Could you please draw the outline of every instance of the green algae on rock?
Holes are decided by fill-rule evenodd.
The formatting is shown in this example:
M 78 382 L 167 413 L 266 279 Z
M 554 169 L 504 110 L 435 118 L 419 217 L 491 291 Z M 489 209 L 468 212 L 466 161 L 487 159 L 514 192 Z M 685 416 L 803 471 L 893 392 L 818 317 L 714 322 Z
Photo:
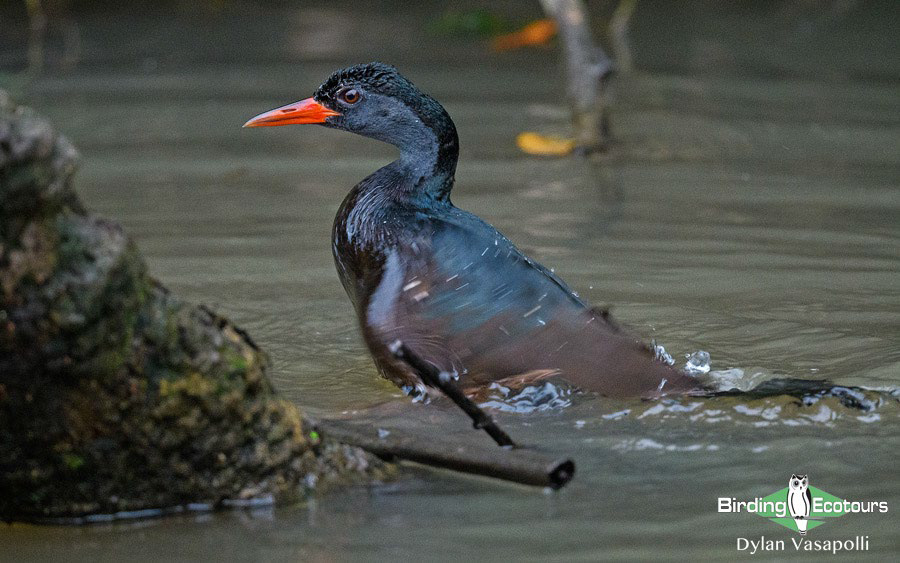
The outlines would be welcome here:
M 71 185 L 78 155 L 70 143 L 31 111 L 17 106 L 0 90 L 0 500 L 0 520 L 37 520 L 136 511 L 195 503 L 218 505 L 228 501 L 270 496 L 281 501 L 297 497 L 308 486 L 383 477 L 391 468 L 356 448 L 309 436 L 309 427 L 294 405 L 277 397 L 266 374 L 267 357 L 244 332 L 210 310 L 182 302 L 150 277 L 138 250 L 117 224 L 86 213 Z

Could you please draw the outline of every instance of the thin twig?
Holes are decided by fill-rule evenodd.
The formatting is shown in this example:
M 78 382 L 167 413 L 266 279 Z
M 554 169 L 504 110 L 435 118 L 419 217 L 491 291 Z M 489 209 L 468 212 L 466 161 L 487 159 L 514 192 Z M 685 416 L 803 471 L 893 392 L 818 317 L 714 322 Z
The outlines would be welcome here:
M 495 421 L 457 387 L 449 374 L 440 370 L 414 353 L 403 343 L 398 341 L 392 346 L 391 351 L 397 359 L 403 361 L 413 369 L 425 384 L 440 390 L 467 414 L 471 418 L 476 429 L 484 429 L 498 445 L 506 447 L 515 447 L 516 445 L 509 435 L 498 426 Z

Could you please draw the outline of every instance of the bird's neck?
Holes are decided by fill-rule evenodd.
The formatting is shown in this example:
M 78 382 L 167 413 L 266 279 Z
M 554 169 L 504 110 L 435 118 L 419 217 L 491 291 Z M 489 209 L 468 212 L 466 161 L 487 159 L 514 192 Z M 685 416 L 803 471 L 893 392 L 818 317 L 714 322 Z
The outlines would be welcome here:
M 441 106 L 435 103 L 436 107 L 427 116 L 423 116 L 417 127 L 407 132 L 402 142 L 396 145 L 400 150 L 400 158 L 392 164 L 401 176 L 398 186 L 403 194 L 412 201 L 449 201 L 449 195 L 453 185 L 459 149 L 457 131 L 450 117 Z

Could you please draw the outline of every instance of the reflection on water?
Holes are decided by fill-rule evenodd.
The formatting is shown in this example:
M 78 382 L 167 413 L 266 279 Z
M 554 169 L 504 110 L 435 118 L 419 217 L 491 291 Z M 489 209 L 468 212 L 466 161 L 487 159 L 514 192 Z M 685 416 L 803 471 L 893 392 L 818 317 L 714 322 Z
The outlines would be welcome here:
M 535 159 L 515 152 L 514 136 L 523 129 L 565 134 L 567 126 L 554 52 L 492 54 L 475 41 L 424 36 L 420 23 L 443 8 L 426 3 L 400 11 L 326 3 L 297 7 L 231 6 L 212 19 L 189 12 L 89 13 L 80 20 L 83 42 L 80 65 L 70 73 L 49 72 L 29 85 L 16 83 L 21 95 L 69 135 L 85 156 L 77 183 L 88 206 L 122 222 L 143 250 L 154 274 L 183 297 L 215 307 L 248 330 L 271 355 L 280 392 L 317 414 L 359 416 L 388 432 L 416 431 L 486 441 L 444 401 L 412 405 L 390 384 L 378 379 L 358 337 L 355 317 L 337 280 L 329 248 L 332 217 L 349 187 L 393 157 L 390 147 L 322 128 L 239 129 L 244 120 L 262 110 L 306 97 L 336 67 L 367 60 L 387 59 L 445 104 L 460 130 L 462 151 L 453 202 L 486 218 L 595 305 L 613 305 L 613 314 L 662 346 L 680 366 L 689 361 L 734 388 L 777 377 L 825 378 L 847 386 L 900 387 L 900 173 L 900 89 L 885 3 L 848 11 L 784 11 L 790 2 L 704 10 L 708 3 L 640 3 L 635 14 L 632 41 L 639 73 L 619 77 L 613 124 L 621 141 L 612 154 L 592 162 Z M 896 553 L 900 486 L 895 476 L 900 409 L 887 399 L 869 412 L 843 407 L 839 399 L 674 399 L 656 402 L 612 401 L 546 384 L 517 397 L 495 388 L 498 418 L 516 440 L 576 459 L 579 473 L 570 486 L 555 494 L 413 467 L 401 481 L 327 496 L 297 508 L 194 515 L 77 529 L 12 526 L 0 531 L 0 559 L 29 560 L 65 557 L 96 560 L 224 559 L 321 560 L 448 558 L 545 559 L 646 558 L 665 546 L 670 558 L 724 558 L 734 555 L 734 537 L 777 533 L 765 519 L 715 513 L 716 496 L 752 498 L 799 470 L 842 498 L 887 500 L 893 510 L 883 517 L 849 517 L 830 527 L 840 537 L 869 534 L 873 553 Z M 0 82 L 10 82 L 25 42 L 14 17 L 0 19 Z M 513 12 L 526 19 L 535 6 Z

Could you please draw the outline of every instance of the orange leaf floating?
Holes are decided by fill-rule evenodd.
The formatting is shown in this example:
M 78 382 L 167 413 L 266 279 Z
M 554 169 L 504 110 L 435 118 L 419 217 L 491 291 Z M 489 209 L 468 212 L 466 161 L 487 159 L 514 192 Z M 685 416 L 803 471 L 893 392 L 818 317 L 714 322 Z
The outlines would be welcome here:
M 519 31 L 498 36 L 492 42 L 492 48 L 496 51 L 505 51 L 519 48 L 527 46 L 536 46 L 545 45 L 556 35 L 556 25 L 554 21 L 550 19 L 541 19 L 533 22 L 527 25 Z
M 516 139 L 516 143 L 519 149 L 529 154 L 549 156 L 563 156 L 572 152 L 575 147 L 575 141 L 571 139 L 544 136 L 534 132 L 523 132 L 518 135 Z

